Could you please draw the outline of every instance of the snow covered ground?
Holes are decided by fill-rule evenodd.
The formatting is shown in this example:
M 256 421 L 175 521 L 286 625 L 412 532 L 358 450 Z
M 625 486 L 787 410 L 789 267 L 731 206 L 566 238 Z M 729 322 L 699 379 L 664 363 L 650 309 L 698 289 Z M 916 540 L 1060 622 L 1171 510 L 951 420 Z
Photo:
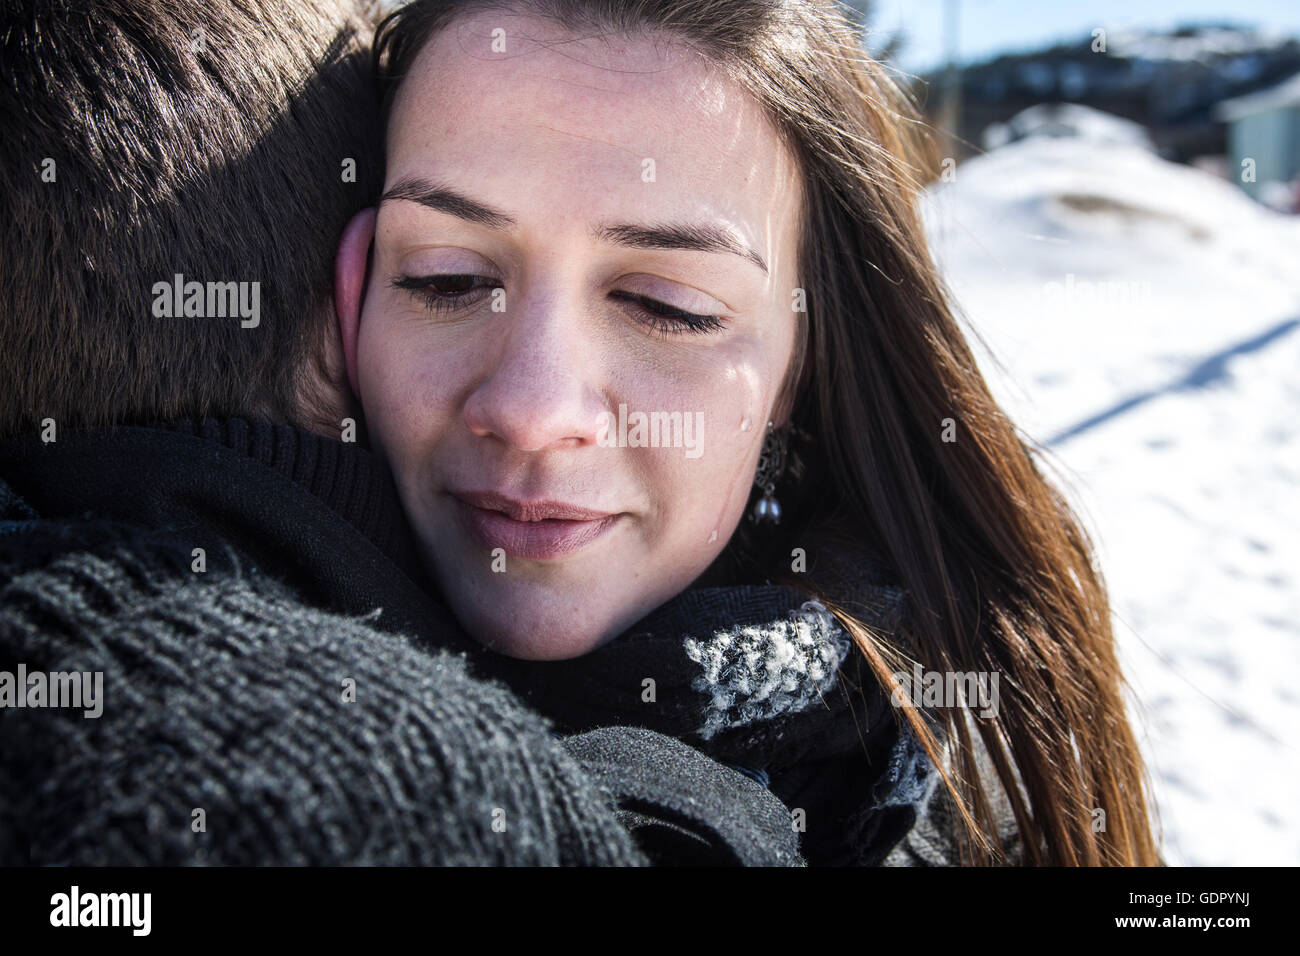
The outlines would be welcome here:
M 1042 443 L 1096 542 L 1112 596 L 1121 661 L 1138 701 L 1132 710 L 1156 788 L 1168 862 L 1175 865 L 1300 864 L 1300 219 L 1273 214 L 1207 173 L 1167 163 L 1121 135 L 1080 138 L 1030 137 L 958 166 L 954 181 L 936 185 L 926 197 L 925 212 L 935 255 L 971 328 L 988 346 L 979 359 L 996 395 L 1027 434 Z

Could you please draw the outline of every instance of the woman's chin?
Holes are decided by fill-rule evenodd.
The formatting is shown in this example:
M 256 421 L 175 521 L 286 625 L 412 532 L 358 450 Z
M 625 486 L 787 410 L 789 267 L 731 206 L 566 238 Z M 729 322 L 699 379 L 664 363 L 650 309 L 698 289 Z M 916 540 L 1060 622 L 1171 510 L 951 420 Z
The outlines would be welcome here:
M 568 619 L 557 619 L 536 609 L 493 609 L 498 613 L 486 613 L 481 608 L 457 610 L 458 615 L 470 635 L 478 642 L 493 652 L 517 659 L 536 661 L 559 661 L 583 656 L 613 639 L 621 631 L 615 626 L 600 627 L 598 622 L 575 620 L 570 613 Z
M 596 649 L 607 641 L 598 636 L 589 637 L 568 632 L 549 634 L 531 633 L 523 634 L 518 632 L 492 635 L 483 635 L 471 632 L 475 639 L 494 652 L 515 659 L 541 662 L 566 660 L 580 657 Z

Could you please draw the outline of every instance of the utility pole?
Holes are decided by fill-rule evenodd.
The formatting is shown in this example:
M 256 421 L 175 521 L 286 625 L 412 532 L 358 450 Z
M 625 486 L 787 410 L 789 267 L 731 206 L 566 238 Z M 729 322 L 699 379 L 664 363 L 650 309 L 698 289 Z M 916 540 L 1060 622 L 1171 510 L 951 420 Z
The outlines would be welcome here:
M 960 61 L 960 0 L 944 0 L 944 30 L 947 61 L 940 119 L 948 140 L 949 155 L 955 157 L 957 153 L 961 119 L 962 79 Z

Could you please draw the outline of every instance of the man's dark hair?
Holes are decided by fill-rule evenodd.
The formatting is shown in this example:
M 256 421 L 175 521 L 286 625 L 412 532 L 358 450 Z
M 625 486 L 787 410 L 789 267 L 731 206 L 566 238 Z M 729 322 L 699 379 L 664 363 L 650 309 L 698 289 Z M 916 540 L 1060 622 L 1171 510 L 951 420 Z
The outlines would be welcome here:
M 309 388 L 322 364 L 331 311 L 332 268 L 337 239 L 350 216 L 373 200 L 382 181 L 382 145 L 368 54 L 370 22 L 361 0 L 0 0 L 0 410 L 0 439 L 33 434 L 48 417 L 61 429 L 205 416 L 258 416 L 305 425 L 303 410 L 318 400 Z M 204 315 L 168 315 L 181 300 L 160 290 L 179 276 L 206 289 Z M 235 312 L 236 285 L 244 282 L 245 305 L 256 296 L 257 321 Z

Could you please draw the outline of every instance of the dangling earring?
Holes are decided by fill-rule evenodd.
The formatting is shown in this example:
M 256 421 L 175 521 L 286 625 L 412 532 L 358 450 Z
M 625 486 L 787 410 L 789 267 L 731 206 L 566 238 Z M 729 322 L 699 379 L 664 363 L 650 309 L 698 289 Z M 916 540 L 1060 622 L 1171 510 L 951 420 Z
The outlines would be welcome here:
M 763 490 L 763 494 L 751 512 L 751 519 L 757 525 L 779 525 L 781 517 L 781 508 L 775 496 L 775 487 L 780 480 L 785 467 L 788 435 L 786 428 L 775 429 L 771 420 L 769 422 L 754 481 L 755 486 Z

